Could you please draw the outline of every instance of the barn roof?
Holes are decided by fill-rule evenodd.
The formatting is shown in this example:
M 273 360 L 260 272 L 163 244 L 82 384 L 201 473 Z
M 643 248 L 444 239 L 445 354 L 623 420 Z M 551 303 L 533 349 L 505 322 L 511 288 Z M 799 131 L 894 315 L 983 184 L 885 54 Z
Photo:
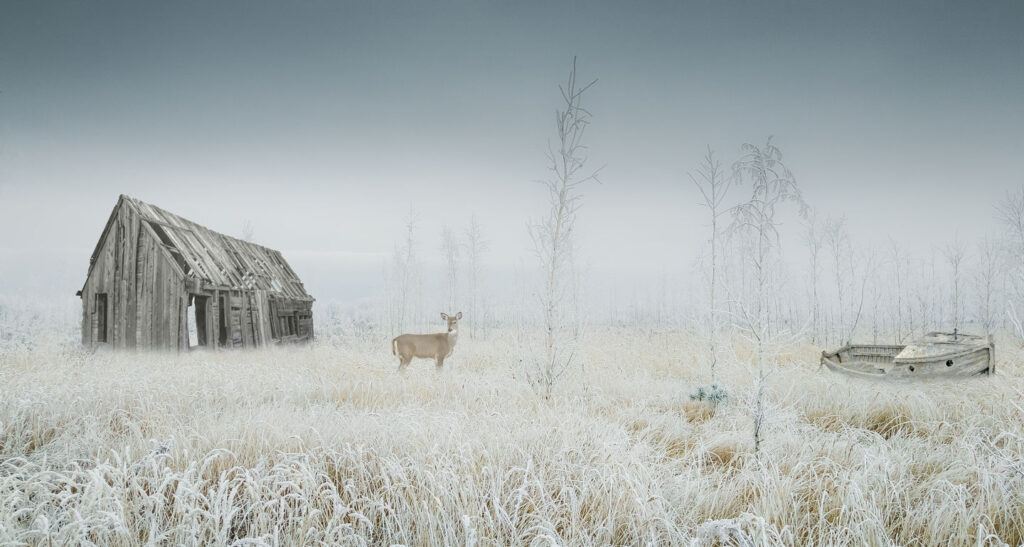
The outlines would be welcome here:
M 122 195 L 111 216 L 111 222 L 120 206 L 126 205 L 134 209 L 156 234 L 170 254 L 186 279 L 195 279 L 212 288 L 250 290 L 254 289 L 265 290 L 292 298 L 307 300 L 314 300 L 305 290 L 304 285 L 279 251 L 219 233 L 194 222 L 132 197 Z M 102 237 L 91 259 L 95 263 L 103 241 Z M 103 236 L 111 225 L 109 220 Z

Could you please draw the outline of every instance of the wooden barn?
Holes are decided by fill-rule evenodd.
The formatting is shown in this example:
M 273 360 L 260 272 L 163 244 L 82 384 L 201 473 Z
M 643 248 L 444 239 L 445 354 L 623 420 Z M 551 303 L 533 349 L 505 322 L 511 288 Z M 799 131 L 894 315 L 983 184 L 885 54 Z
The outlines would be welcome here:
M 258 347 L 270 344 L 305 341 L 313 339 L 312 298 L 280 252 L 219 233 L 144 202 L 122 195 L 114 208 L 91 257 L 86 281 L 78 295 L 83 300 L 82 339 L 86 346 L 107 345 L 114 348 L 166 349 L 185 350 L 195 347 Z

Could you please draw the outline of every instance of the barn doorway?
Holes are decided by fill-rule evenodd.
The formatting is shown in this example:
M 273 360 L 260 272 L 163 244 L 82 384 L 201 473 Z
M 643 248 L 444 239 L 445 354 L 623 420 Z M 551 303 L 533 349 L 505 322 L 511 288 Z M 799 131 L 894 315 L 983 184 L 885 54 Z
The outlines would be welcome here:
M 200 295 L 190 295 L 190 300 L 187 321 L 188 325 L 189 345 L 189 349 L 208 345 L 207 315 L 208 297 Z
M 219 315 L 218 322 L 218 343 L 220 347 L 226 347 L 228 339 L 227 306 L 231 303 L 224 296 L 220 296 L 218 304 Z
M 108 301 L 107 297 L 107 293 L 97 293 L 95 296 L 95 312 L 97 329 L 96 334 L 96 341 L 100 343 L 108 343 L 107 331 L 108 319 L 107 305 Z

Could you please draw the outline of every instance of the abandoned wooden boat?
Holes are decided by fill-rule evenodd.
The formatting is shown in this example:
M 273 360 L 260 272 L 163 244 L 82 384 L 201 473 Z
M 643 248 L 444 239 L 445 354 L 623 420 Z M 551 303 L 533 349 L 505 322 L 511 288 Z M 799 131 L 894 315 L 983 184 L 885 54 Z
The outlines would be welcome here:
M 848 345 L 832 352 L 822 351 L 821 364 L 832 371 L 860 377 L 879 378 L 936 378 L 963 377 L 995 373 L 994 344 L 989 336 L 966 335 L 955 332 L 953 333 L 931 332 L 919 341 L 906 345 Z

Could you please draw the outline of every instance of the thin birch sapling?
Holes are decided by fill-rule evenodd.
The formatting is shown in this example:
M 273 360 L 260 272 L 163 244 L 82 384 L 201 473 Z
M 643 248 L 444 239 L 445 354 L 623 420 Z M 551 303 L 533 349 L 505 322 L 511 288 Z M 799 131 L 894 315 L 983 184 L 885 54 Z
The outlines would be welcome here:
M 480 226 L 475 214 L 472 214 L 464 235 L 468 273 L 469 294 L 468 301 L 472 327 L 469 332 L 471 339 L 478 335 L 477 326 L 483 327 L 486 323 L 485 319 L 480 313 L 482 266 L 482 257 L 489 249 L 489 242 L 485 240 Z
M 769 269 L 774 266 L 773 251 L 778 247 L 779 239 L 777 212 L 779 206 L 790 202 L 798 205 L 801 216 L 806 217 L 808 207 L 802 198 L 795 177 L 782 161 L 782 153 L 769 139 L 762 148 L 748 143 L 742 147 L 743 154 L 733 167 L 738 183 L 749 181 L 752 191 L 750 199 L 734 207 L 731 230 L 744 233 L 752 238 L 754 252 L 748 254 L 747 258 L 753 270 L 755 294 L 752 307 L 744 303 L 738 307 L 740 326 L 755 343 L 758 375 L 755 400 L 753 437 L 755 454 L 759 449 L 762 439 L 762 428 L 764 420 L 764 393 L 765 389 L 767 336 L 771 329 L 768 301 L 769 282 L 771 278 Z
M 583 144 L 583 138 L 592 118 L 590 112 L 583 107 L 582 97 L 598 80 L 580 86 L 577 82 L 575 57 L 566 86 L 560 88 L 563 104 L 562 108 L 556 111 L 555 122 L 557 143 L 548 150 L 550 178 L 540 183 L 547 189 L 548 211 L 543 219 L 529 225 L 529 231 L 541 269 L 543 278 L 539 297 L 542 310 L 544 337 L 544 350 L 539 358 L 532 358 L 527 371 L 528 375 L 546 398 L 550 398 L 554 384 L 570 367 L 574 359 L 579 330 L 570 324 L 574 277 L 572 272 L 575 249 L 574 229 L 582 198 L 581 188 L 587 183 L 598 181 L 598 171 L 586 172 L 587 148 Z
M 966 249 L 962 241 L 960 240 L 959 235 L 955 235 L 953 241 L 947 245 L 943 251 L 944 256 L 950 269 L 950 293 L 952 308 L 952 326 L 954 332 L 960 331 L 962 326 L 963 304 L 962 284 L 963 272 L 963 264 L 966 254 Z
M 707 208 L 710 218 L 710 236 L 709 241 L 710 251 L 709 302 L 709 318 L 710 381 L 713 385 L 716 380 L 716 372 L 718 357 L 718 304 L 716 300 L 716 293 L 718 274 L 718 260 L 720 227 L 720 216 L 726 212 L 723 205 L 732 180 L 721 172 L 721 164 L 715 157 L 709 145 L 707 151 L 697 171 L 697 175 L 689 174 L 689 178 L 701 193 L 703 200 L 701 205 Z
M 820 262 L 821 251 L 823 244 L 823 234 L 815 212 L 811 210 L 804 227 L 803 239 L 808 249 L 809 266 L 809 299 L 811 326 L 811 342 L 815 344 L 820 333 L 821 321 L 820 317 L 821 307 L 818 288 L 821 267 Z

